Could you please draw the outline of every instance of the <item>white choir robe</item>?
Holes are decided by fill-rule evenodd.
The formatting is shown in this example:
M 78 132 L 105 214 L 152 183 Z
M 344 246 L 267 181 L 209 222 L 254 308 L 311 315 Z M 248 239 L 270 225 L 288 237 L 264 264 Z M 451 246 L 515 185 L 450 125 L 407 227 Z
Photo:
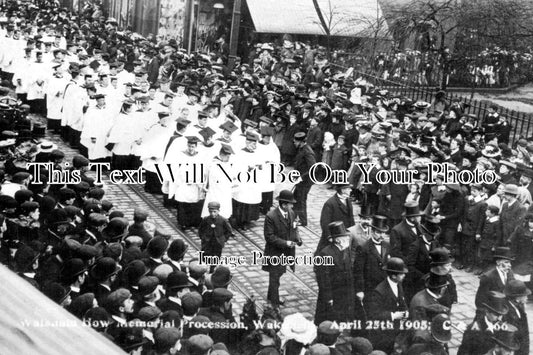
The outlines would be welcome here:
M 202 162 L 197 152 L 193 157 L 186 152 L 182 152 L 172 159 L 173 169 L 174 181 L 170 181 L 169 185 L 168 198 L 174 198 L 177 202 L 192 203 L 199 202 L 204 196 L 202 178 L 205 182 L 206 176 L 200 177 L 201 170 L 199 164 Z M 196 181 L 193 180 L 193 164 L 196 164 L 196 173 L 197 171 Z M 204 175 L 207 169 L 203 168 Z M 181 163 L 181 167 L 177 166 Z
M 258 189 L 257 182 L 254 182 L 253 176 L 253 169 L 257 169 L 257 165 L 259 165 L 260 158 L 257 152 L 249 152 L 246 148 L 235 151 L 234 168 L 238 177 L 238 185 L 233 191 L 233 197 L 236 201 L 247 204 L 259 204 L 262 200 L 262 192 Z M 259 176 L 260 171 L 258 171 L 256 176 Z M 250 177 L 248 182 L 248 176 Z
M 275 143 L 271 139 L 271 142 L 267 145 L 259 143 L 257 145 L 257 153 L 260 157 L 262 165 L 262 169 L 258 172 L 260 176 L 258 178 L 258 188 L 263 192 L 270 192 L 274 191 L 276 187 L 276 183 L 271 182 L 272 178 L 271 174 L 272 170 L 271 164 L 280 164 L 280 153 L 278 148 Z M 274 172 L 277 173 L 278 171 L 278 166 L 274 166 Z M 275 173 L 274 177 L 278 176 Z
M 219 214 L 223 217 L 229 219 L 232 214 L 232 189 L 235 183 L 235 173 L 231 161 L 223 162 L 217 157 L 215 157 L 207 168 L 207 183 L 206 187 L 207 191 L 201 215 L 203 217 L 209 216 L 208 203 L 214 201 L 220 203 L 220 209 Z M 204 160 L 207 164 L 209 162 Z
M 47 118 L 55 120 L 61 120 L 62 116 L 63 100 L 66 86 L 69 82 L 68 78 L 64 76 L 60 77 L 52 76 L 48 82 L 46 93 L 47 111 Z
M 31 62 L 31 58 L 23 58 L 19 61 L 17 63 L 12 81 L 12 82 L 15 87 L 15 94 L 27 94 L 29 85 L 29 80 L 30 80 L 28 68 Z M 20 78 L 20 84 L 17 82 Z
M 90 100 L 86 90 L 81 87 L 78 84 L 71 80 L 67 85 L 64 92 L 61 122 L 62 127 L 68 126 L 77 131 L 81 131 L 83 127 L 83 119 L 84 115 L 83 110 L 83 106 L 88 106 Z
M 32 62 L 28 69 L 29 73 L 29 82 L 27 98 L 28 100 L 43 99 L 45 98 L 46 90 L 46 81 L 50 75 L 47 69 L 49 64 L 44 63 L 40 63 Z M 42 84 L 38 84 L 39 81 Z
M 136 131 L 136 123 L 134 119 L 131 114 L 119 113 L 114 123 L 109 132 L 107 139 L 107 143 L 114 143 L 112 151 L 113 154 L 126 156 L 132 154 L 132 147 L 137 136 Z
M 142 138 L 142 142 L 139 148 L 140 154 L 140 158 L 142 162 L 142 167 L 147 171 L 155 173 L 157 172 L 155 164 L 162 164 L 166 147 L 170 138 L 174 131 L 173 124 L 168 124 L 164 126 L 159 123 L 149 128 Z M 182 151 L 186 147 L 182 146 Z M 165 169 L 160 166 L 159 169 Z
M 107 143 L 107 136 L 113 124 L 114 119 L 107 108 L 89 107 L 89 108 L 84 116 L 80 143 L 87 148 L 89 161 L 90 160 L 105 158 L 109 157 L 112 154 L 104 147 Z M 92 138 L 96 138 L 96 142 L 92 143 Z
M 213 141 L 211 146 L 205 146 L 203 142 L 198 143 L 197 148 L 198 151 L 201 157 L 204 162 L 210 162 L 213 158 L 219 154 L 221 146 L 221 143 L 217 141 Z

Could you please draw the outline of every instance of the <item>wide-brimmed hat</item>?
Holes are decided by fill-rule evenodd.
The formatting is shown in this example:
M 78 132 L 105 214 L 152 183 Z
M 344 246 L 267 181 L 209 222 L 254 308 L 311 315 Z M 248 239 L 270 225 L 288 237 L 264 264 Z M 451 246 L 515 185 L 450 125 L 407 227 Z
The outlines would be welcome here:
M 406 202 L 404 205 L 405 210 L 404 214 L 406 218 L 411 217 L 422 216 L 424 213 L 420 211 L 420 209 L 418 203 L 414 202 Z
M 49 153 L 56 149 L 57 149 L 57 145 L 49 141 L 43 140 L 38 146 L 38 151 L 41 152 L 45 153 Z
M 501 346 L 509 350 L 515 351 L 520 349 L 520 345 L 515 338 L 515 334 L 518 330 L 514 325 L 506 323 L 505 331 L 504 329 L 495 332 L 494 336 L 490 336 L 492 340 Z
M 515 196 L 519 194 L 518 186 L 514 184 L 506 184 L 504 190 L 504 194 L 514 195 Z
M 347 230 L 343 222 L 341 221 L 335 221 L 328 224 L 329 238 L 333 239 L 346 236 L 350 236 L 350 234 Z
M 488 144 L 481 152 L 482 155 L 487 158 L 492 159 L 490 158 L 495 158 L 499 156 L 501 156 L 501 151 L 499 147 L 491 144 Z
M 495 291 L 490 291 L 489 296 L 486 302 L 481 304 L 492 312 L 500 315 L 504 315 L 508 313 L 508 309 L 506 297 L 503 293 Z
M 440 275 L 430 272 L 429 276 L 425 281 L 425 287 L 428 288 L 438 288 L 443 287 L 449 285 L 448 278 L 447 280 L 447 275 Z
M 387 224 L 387 217 L 379 215 L 373 215 L 372 218 L 370 225 L 371 228 L 380 232 L 388 232 L 389 228 Z
M 382 269 L 385 271 L 397 273 L 408 273 L 408 269 L 405 265 L 404 261 L 400 258 L 395 257 L 391 257 L 387 262 L 387 263 Z
M 300 343 L 305 345 L 309 344 L 316 338 L 317 334 L 317 329 L 313 322 L 307 319 L 300 313 L 294 313 L 296 314 L 291 314 L 285 317 L 281 326 L 279 333 L 281 339 L 286 341 L 290 340 L 294 340 Z
M 281 202 L 296 203 L 296 201 L 292 192 L 288 190 L 282 190 L 276 198 L 276 200 L 280 201 Z
M 444 313 L 436 315 L 432 318 L 431 323 L 431 333 L 434 339 L 442 343 L 445 343 L 451 340 L 452 335 L 451 332 L 451 327 L 444 325 L 450 324 L 451 320 L 449 315 Z
M 514 260 L 515 258 L 512 254 L 511 249 L 508 247 L 496 247 L 493 256 L 494 259 L 499 259 Z
M 527 296 L 531 295 L 531 290 L 527 288 L 524 282 L 519 280 L 509 280 L 506 285 L 504 291 L 504 293 L 507 297 L 512 298 Z

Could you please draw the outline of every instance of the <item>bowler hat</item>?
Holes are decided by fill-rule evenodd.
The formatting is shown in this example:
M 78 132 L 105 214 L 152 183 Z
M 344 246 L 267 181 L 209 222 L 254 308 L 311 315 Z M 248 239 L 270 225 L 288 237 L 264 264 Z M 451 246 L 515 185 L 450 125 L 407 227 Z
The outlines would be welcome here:
M 372 216 L 372 223 L 371 221 L 370 227 L 374 229 L 375 230 L 382 232 L 386 232 L 390 229 L 389 228 L 387 224 L 387 218 L 384 216 L 379 215 L 376 215 Z
M 229 268 L 221 265 L 216 268 L 214 272 L 211 276 L 211 282 L 213 286 L 213 288 L 222 288 L 227 286 L 231 281 L 233 276 L 232 276 Z
M 86 268 L 85 264 L 82 259 L 78 258 L 74 258 L 67 261 L 66 261 L 61 273 L 62 279 L 67 280 L 69 280 L 87 271 L 87 266 Z
M 168 249 L 167 253 L 168 257 L 172 260 L 177 261 L 181 260 L 185 254 L 188 248 L 188 245 L 181 239 L 177 239 L 173 240 Z
M 44 294 L 46 295 L 55 302 L 59 304 L 61 304 L 67 297 L 70 294 L 71 290 L 70 288 L 67 289 L 60 284 L 56 282 L 52 282 L 45 286 L 43 290 Z
M 433 335 L 434 339 L 442 343 L 448 342 L 452 336 L 451 331 L 451 327 L 444 325 L 450 324 L 451 320 L 449 315 L 443 313 L 437 315 L 432 318 L 431 323 L 431 334 Z
M 453 259 L 451 258 L 449 250 L 445 248 L 436 248 L 429 253 L 431 259 L 430 266 L 434 266 L 443 265 L 453 262 Z
M 425 281 L 425 287 L 428 288 L 438 288 L 443 287 L 449 285 L 449 283 L 447 280 L 447 275 L 439 275 L 434 273 L 430 273 L 428 278 Z
M 190 282 L 188 277 L 186 273 L 181 271 L 171 272 L 167 277 L 166 286 L 167 290 L 174 291 L 193 286 L 194 285 Z
M 167 240 L 163 237 L 161 236 L 157 236 L 150 240 L 147 245 L 147 251 L 150 256 L 151 257 L 156 258 L 160 258 L 164 253 L 167 249 L 169 245 Z
M 339 237 L 350 236 L 350 234 L 346 229 L 345 224 L 341 221 L 336 221 L 328 224 L 329 235 L 329 239 L 330 238 L 334 239 Z
M 520 349 L 520 345 L 515 338 L 515 334 L 518 330 L 514 325 L 510 324 L 506 324 L 505 330 L 502 329 L 495 332 L 494 336 L 491 336 L 491 339 L 502 347 L 507 348 L 505 349 L 515 351 Z
M 524 282 L 519 280 L 509 280 L 506 285 L 504 290 L 504 294 L 509 298 L 513 298 L 527 296 L 531 295 L 531 290 L 527 288 Z
M 146 265 L 140 260 L 132 260 L 126 267 L 124 271 L 124 277 L 126 282 L 128 286 L 136 286 L 141 278 L 149 273 L 150 269 L 146 267 Z
M 405 217 L 414 217 L 423 215 L 424 214 L 420 212 L 420 209 L 418 203 L 414 202 L 407 202 L 404 204 L 405 210 Z
M 281 202 L 296 203 L 296 200 L 295 200 L 292 192 L 288 190 L 282 190 L 276 198 L 276 200 L 280 201 Z
M 116 263 L 115 260 L 109 257 L 101 257 L 96 263 L 93 267 L 90 272 L 91 275 L 95 280 L 100 281 L 104 280 L 113 275 L 117 273 L 120 269 Z
M 511 249 L 508 247 L 496 247 L 493 256 L 494 259 L 502 259 L 511 260 L 511 261 L 515 259 L 513 255 L 512 254 Z
M 397 273 L 406 273 L 409 271 L 405 265 L 404 261 L 400 258 L 395 257 L 391 257 L 387 262 L 387 263 L 383 268 L 384 271 L 392 272 Z
M 507 301 L 504 294 L 500 292 L 494 291 L 490 291 L 488 295 L 489 296 L 486 302 L 481 304 L 492 312 L 500 315 L 504 315 L 508 313 L 508 306 L 506 305 Z

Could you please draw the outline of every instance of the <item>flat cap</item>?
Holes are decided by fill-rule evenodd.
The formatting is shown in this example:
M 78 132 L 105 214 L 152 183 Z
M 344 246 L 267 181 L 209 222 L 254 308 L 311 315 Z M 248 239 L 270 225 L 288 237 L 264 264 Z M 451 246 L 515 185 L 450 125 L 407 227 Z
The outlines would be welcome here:
M 152 293 L 156 290 L 159 283 L 159 279 L 157 277 L 153 276 L 144 276 L 139 280 L 138 284 L 139 290 L 138 290 L 140 295 L 144 296 Z
M 154 346 L 157 351 L 161 353 L 168 352 L 177 342 L 181 337 L 179 328 L 169 327 L 163 327 L 156 330 L 154 334 Z
M 219 303 L 226 302 L 232 299 L 233 297 L 233 293 L 227 289 L 225 288 L 216 288 L 213 292 L 213 301 Z
M 148 306 L 141 308 L 138 313 L 138 316 L 140 320 L 145 322 L 152 321 L 156 318 L 160 316 L 162 313 L 160 309 L 158 307 L 154 306 Z
M 194 353 L 199 353 L 201 354 L 206 352 L 211 349 L 214 343 L 212 339 L 208 335 L 202 334 L 196 334 L 198 335 L 191 336 L 189 339 L 189 352 Z

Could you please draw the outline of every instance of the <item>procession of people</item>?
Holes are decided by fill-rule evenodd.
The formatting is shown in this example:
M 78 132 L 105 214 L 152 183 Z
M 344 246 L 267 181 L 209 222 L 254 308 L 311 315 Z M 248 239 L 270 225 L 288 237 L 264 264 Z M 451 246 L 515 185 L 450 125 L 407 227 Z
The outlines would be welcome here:
M 0 175 L 0 261 L 61 306 L 84 321 L 105 321 L 108 325 L 93 328 L 129 353 L 158 354 L 448 354 L 452 327 L 463 333 L 458 354 L 530 354 L 526 303 L 531 300 L 531 274 L 533 270 L 533 137 L 511 136 L 511 125 L 494 104 L 487 113 L 468 113 L 461 99 L 447 100 L 445 92 L 436 92 L 434 102 L 415 101 L 380 88 L 351 71 L 329 62 L 323 47 L 299 46 L 286 38 L 280 46 L 264 43 L 255 45 L 249 58 L 238 58 L 235 68 L 229 68 L 225 50 L 187 53 L 175 40 L 151 40 L 119 27 L 115 19 L 98 16 L 101 7 L 87 7 L 78 19 L 53 2 L 19 4 L 8 1 L 0 10 L 0 70 L 6 96 L 17 97 L 16 110 L 2 103 L 0 152 L 5 160 Z M 285 272 L 296 267 L 269 262 L 257 267 L 268 274 L 267 306 L 259 329 L 251 319 L 260 319 L 246 303 L 240 316 L 233 313 L 231 285 L 234 271 L 225 266 L 207 267 L 197 259 L 185 260 L 189 245 L 182 239 L 162 233 L 147 222 L 149 211 L 136 207 L 131 221 L 106 198 L 106 190 L 89 171 L 89 163 L 110 163 L 104 173 L 124 172 L 121 182 L 144 184 L 146 194 L 163 195 L 164 205 L 177 215 L 177 229 L 194 233 L 206 257 L 235 254 L 226 244 L 236 229 L 244 232 L 263 222 L 265 257 L 296 257 L 304 242 L 299 233 L 319 217 L 315 256 L 332 258 L 333 263 L 308 268 L 316 275 L 318 297 L 313 321 L 296 312 L 280 318 L 287 301 L 279 294 Z M 453 322 L 454 304 L 462 301 L 452 272 L 455 268 L 479 278 L 473 322 L 464 328 Z M 327 184 L 331 193 L 317 217 L 308 214 L 308 195 L 318 184 Z M 468 184 L 450 180 L 452 175 L 492 171 L 494 180 Z M 39 130 L 38 120 L 46 121 L 48 132 L 79 153 L 69 158 Z M 399 175 L 405 170 L 416 171 L 411 182 L 381 181 L 382 172 Z M 241 319 L 250 329 L 208 328 L 206 323 L 234 323 Z M 20 165 L 19 161 L 49 163 L 37 170 Z M 271 180 L 292 173 L 299 174 L 294 181 Z M 416 329 L 404 329 L 406 321 L 427 325 Z M 59 177 L 69 174 L 79 180 L 60 181 Z M 339 324 L 361 324 L 341 331 Z M 280 320 L 279 330 L 265 325 Z M 432 171 L 435 162 L 448 170 Z

